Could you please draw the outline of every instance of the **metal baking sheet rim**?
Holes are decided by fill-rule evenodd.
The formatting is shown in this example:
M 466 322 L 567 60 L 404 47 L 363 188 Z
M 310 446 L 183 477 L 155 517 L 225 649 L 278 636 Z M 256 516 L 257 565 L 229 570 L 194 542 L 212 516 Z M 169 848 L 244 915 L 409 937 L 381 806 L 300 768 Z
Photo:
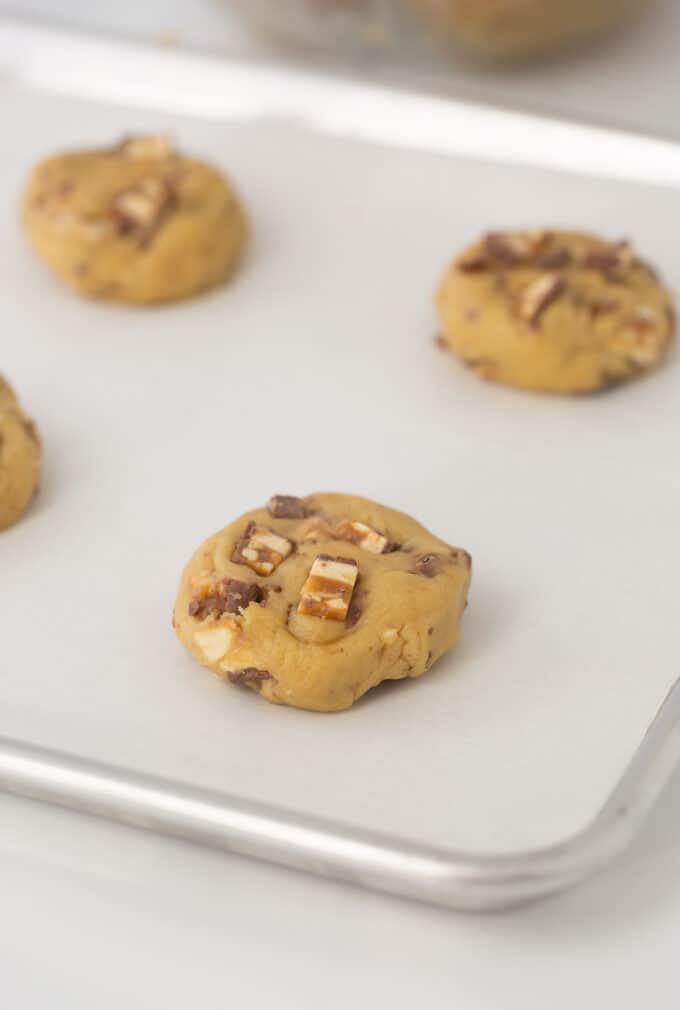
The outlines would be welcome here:
M 671 690 L 625 772 L 594 820 L 572 838 L 546 848 L 507 855 L 447 851 L 147 775 L 0 737 L 0 790 L 10 793 L 383 892 L 466 911 L 488 911 L 508 908 L 568 888 L 602 867 L 628 847 L 680 762 L 680 681 Z M 548 167 L 584 174 L 680 186 L 680 145 L 614 131 L 312 75 L 293 70 L 227 62 L 66 33 L 17 21 L 0 20 L 0 76 L 8 81 L 52 93 L 169 110 L 209 119 L 267 118 L 303 121 L 322 131 L 378 143 Z

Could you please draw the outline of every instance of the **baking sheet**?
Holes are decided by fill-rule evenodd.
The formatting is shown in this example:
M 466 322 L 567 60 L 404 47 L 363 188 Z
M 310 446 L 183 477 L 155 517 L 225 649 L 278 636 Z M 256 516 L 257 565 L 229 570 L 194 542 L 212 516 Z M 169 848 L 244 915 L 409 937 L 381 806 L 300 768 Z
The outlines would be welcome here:
M 444 262 L 457 247 L 487 227 L 576 226 L 631 237 L 678 291 L 680 275 L 671 223 L 680 210 L 678 189 L 369 143 L 266 116 L 200 119 L 159 111 L 34 92 L 6 78 L 0 85 L 6 127 L 0 137 L 2 366 L 41 425 L 46 453 L 43 491 L 27 518 L 0 539 L 0 732 L 257 799 L 455 848 L 510 849 L 552 841 L 580 828 L 607 794 L 677 673 L 676 600 L 679 383 L 677 355 L 654 377 L 607 395 L 570 400 L 528 395 L 483 384 L 435 347 L 430 294 Z M 181 567 L 203 537 L 274 492 L 307 493 L 320 489 L 351 490 L 413 513 L 441 537 L 472 551 L 475 578 L 459 647 L 422 680 L 380 687 L 347 713 L 327 717 L 270 706 L 253 694 L 223 685 L 186 656 L 170 630 L 170 614 Z M 153 310 L 126 309 L 82 301 L 59 286 L 25 248 L 17 221 L 17 195 L 33 160 L 56 147 L 107 142 L 124 131 L 168 128 L 182 146 L 219 164 L 233 176 L 253 215 L 254 237 L 246 262 L 233 285 L 194 302 Z

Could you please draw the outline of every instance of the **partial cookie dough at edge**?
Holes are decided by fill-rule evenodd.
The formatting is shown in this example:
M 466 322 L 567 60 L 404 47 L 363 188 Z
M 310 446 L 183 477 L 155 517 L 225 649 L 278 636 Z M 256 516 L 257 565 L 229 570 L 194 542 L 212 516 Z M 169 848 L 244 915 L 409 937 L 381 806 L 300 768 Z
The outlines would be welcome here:
M 0 374 L 0 531 L 8 528 L 18 521 L 27 509 L 37 492 L 39 484 L 41 455 L 41 445 L 35 424 L 20 406 L 11 387 Z

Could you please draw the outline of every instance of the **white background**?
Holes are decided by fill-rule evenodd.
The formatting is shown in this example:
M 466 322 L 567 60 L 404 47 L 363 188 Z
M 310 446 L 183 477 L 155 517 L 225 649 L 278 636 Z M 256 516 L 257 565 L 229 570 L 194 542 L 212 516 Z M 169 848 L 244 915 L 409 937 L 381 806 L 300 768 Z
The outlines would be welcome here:
M 298 153 L 251 171 L 253 157 L 276 145 L 275 127 L 260 139 L 229 127 L 217 142 L 207 128 L 177 124 L 194 149 L 220 152 L 262 220 L 248 264 L 234 290 L 153 318 L 165 324 L 155 351 L 138 314 L 121 315 L 79 302 L 49 283 L 19 244 L 10 207 L 3 208 L 3 246 L 12 250 L 3 290 L 7 364 L 54 443 L 40 506 L 2 543 L 13 574 L 2 639 L 13 643 L 10 668 L 3 671 L 6 730 L 113 757 L 119 747 L 136 763 L 216 776 L 217 744 L 190 736 L 198 705 L 206 719 L 243 717 L 242 735 L 268 728 L 271 740 L 310 734 L 312 762 L 321 739 L 306 715 L 276 711 L 237 691 L 223 711 L 221 688 L 179 657 L 169 634 L 154 656 L 174 574 L 198 535 L 221 523 L 225 505 L 215 498 L 214 447 L 195 441 L 195 420 L 182 417 L 178 362 L 190 341 L 189 376 L 199 352 L 242 369 L 253 355 L 224 355 L 230 320 L 250 321 L 268 387 L 288 355 L 270 340 L 275 326 L 300 350 L 301 378 L 315 374 L 307 341 L 324 327 L 342 348 L 333 359 L 338 382 L 352 384 L 367 423 L 386 410 L 402 448 L 378 446 L 378 470 L 367 445 L 352 462 L 335 442 L 329 462 L 294 451 L 283 461 L 300 482 L 311 468 L 328 485 L 332 467 L 361 466 L 367 491 L 417 513 L 436 530 L 481 554 L 478 609 L 466 622 L 467 668 L 405 688 L 356 710 L 366 730 L 382 719 L 378 743 L 389 736 L 391 712 L 438 712 L 434 727 L 458 729 L 461 766 L 431 782 L 432 753 L 425 778 L 411 772 L 413 801 L 424 806 L 415 831 L 457 831 L 456 842 L 515 844 L 557 836 L 588 814 L 607 788 L 675 672 L 672 579 L 677 477 L 645 458 L 651 443 L 672 459 L 677 365 L 633 389 L 573 407 L 484 387 L 430 350 L 412 355 L 412 335 L 434 325 L 425 299 L 390 307 L 369 270 L 356 271 L 356 249 L 385 274 L 383 237 L 409 236 L 403 254 L 389 259 L 395 291 L 425 290 L 447 252 L 493 207 L 494 216 L 530 194 L 534 219 L 573 214 L 576 199 L 584 222 L 612 231 L 622 205 L 641 242 L 678 286 L 672 239 L 661 226 L 677 195 L 578 181 L 459 165 L 449 177 L 459 187 L 472 175 L 481 200 L 443 218 L 431 195 L 447 193 L 449 175 L 434 156 L 417 169 L 425 195 L 411 195 L 412 154 L 394 164 L 408 198 L 380 185 L 380 152 L 348 145 L 338 178 L 328 176 L 339 143 L 297 135 Z M 236 997 L 247 1006 L 381 1005 L 570 1007 L 608 1004 L 672 1006 L 679 900 L 675 886 L 680 795 L 675 788 L 632 854 L 607 875 L 563 899 L 502 918 L 464 918 L 370 895 L 5 799 L 0 800 L 0 993 L 9 1007 L 180 1007 L 190 1000 L 217 1007 Z M 4 138 L 2 191 L 15 193 L 26 165 L 41 150 L 142 118 L 104 116 L 71 102 L 36 134 L 39 100 L 14 100 L 17 136 Z M 270 298 L 252 299 L 314 264 L 318 228 L 334 236 L 336 275 L 319 272 L 272 321 Z M 586 588 L 581 607 L 562 610 L 532 603 L 543 587 L 545 553 L 577 591 Z M 398 401 L 375 391 L 370 375 L 392 366 L 413 383 L 412 406 L 424 428 L 399 420 Z M 320 776 L 303 778 L 302 789 L 333 810 L 371 814 L 371 795 L 328 793 Z M 324 219 L 318 193 L 304 211 L 294 157 L 315 166 L 335 197 Z M 535 485 L 529 446 L 546 450 L 546 425 L 568 470 Z M 213 431 L 225 375 L 215 368 L 191 394 Z M 292 785 L 258 756 L 258 776 L 243 758 L 241 784 L 276 793 Z M 501 669 L 486 630 L 516 659 L 535 619 L 527 670 Z M 140 705 L 112 736 L 109 706 L 131 688 Z M 87 554 L 95 570 L 114 568 L 131 580 L 92 577 L 77 594 L 73 582 Z M 106 619 L 106 603 L 116 612 L 120 590 L 146 634 Z M 467 479 L 442 485 L 437 460 L 449 445 Z M 591 559 L 577 556 L 582 535 L 598 556 L 598 615 L 592 625 Z M 425 433 L 433 441 L 416 483 L 400 469 L 413 459 Z M 601 450 L 591 434 L 606 424 L 610 470 L 597 479 Z M 31 621 L 20 597 L 38 578 L 44 591 Z M 534 508 L 542 516 L 525 570 L 519 567 Z M 505 509 L 525 516 L 517 542 L 499 519 Z M 53 643 L 72 644 L 78 634 L 88 643 L 72 665 Z M 229 509 L 250 505 L 253 475 L 246 490 L 229 489 Z M 139 402 L 158 374 L 160 414 Z M 68 581 L 61 600 L 48 574 L 57 560 Z M 569 674 L 594 688 L 574 705 Z M 226 439 L 225 456 L 242 464 L 249 455 Z M 183 703 L 187 722 L 167 721 L 164 712 Z M 573 491 L 573 480 L 598 493 L 593 503 Z M 360 212 L 365 200 L 379 224 L 374 233 Z M 609 530 L 603 542 L 587 526 L 594 517 Z M 602 605 L 617 589 L 623 616 Z M 354 301 L 329 315 L 341 289 Z M 643 613 L 643 634 L 621 636 Z M 357 385 L 352 362 L 371 364 Z M 151 539 L 143 518 L 161 514 Z M 322 411 L 324 396 L 310 392 L 310 407 Z M 186 482 L 181 459 L 192 459 L 192 483 Z M 543 522 L 546 512 L 562 520 L 552 531 Z M 466 760 L 476 789 L 464 788 Z M 385 366 L 384 332 L 394 335 Z M 405 739 L 417 761 L 421 741 Z M 36 576 L 35 551 L 48 560 Z M 34 370 L 37 352 L 51 368 Z M 80 610 L 95 599 L 94 617 Z M 295 429 L 280 429 L 295 446 Z M 482 447 L 487 462 L 471 465 Z

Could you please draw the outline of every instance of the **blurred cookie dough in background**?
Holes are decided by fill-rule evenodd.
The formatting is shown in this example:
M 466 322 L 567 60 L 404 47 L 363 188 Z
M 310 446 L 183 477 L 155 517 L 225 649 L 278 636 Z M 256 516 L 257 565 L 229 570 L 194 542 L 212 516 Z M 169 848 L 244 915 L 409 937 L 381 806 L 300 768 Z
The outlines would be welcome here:
M 12 389 L 0 374 L 0 530 L 7 528 L 16 522 L 24 512 L 38 490 L 39 483 L 41 452 L 40 441 L 35 424 L 20 406 Z
M 432 30 L 441 34 L 442 39 L 458 44 L 472 55 L 486 59 L 520 59 L 546 53 L 577 42 L 590 39 L 619 24 L 649 4 L 650 0 L 407 0 L 410 6 L 424 17 Z
M 455 351 L 467 366 L 484 378 L 533 390 L 560 393 L 585 393 L 619 385 L 654 368 L 663 358 L 674 334 L 675 318 L 672 298 L 651 266 L 638 257 L 628 241 L 610 242 L 595 236 L 571 231 L 538 230 L 523 232 L 491 232 L 456 257 L 443 276 L 436 297 L 441 326 L 441 344 Z
M 214 167 L 176 152 L 166 135 L 129 136 L 107 148 L 63 152 L 47 158 L 35 167 L 24 194 L 23 219 L 30 243 L 61 279 L 81 293 L 95 297 L 130 303 L 157 303 L 190 297 L 224 282 L 235 268 L 247 238 L 246 215 L 230 184 Z

